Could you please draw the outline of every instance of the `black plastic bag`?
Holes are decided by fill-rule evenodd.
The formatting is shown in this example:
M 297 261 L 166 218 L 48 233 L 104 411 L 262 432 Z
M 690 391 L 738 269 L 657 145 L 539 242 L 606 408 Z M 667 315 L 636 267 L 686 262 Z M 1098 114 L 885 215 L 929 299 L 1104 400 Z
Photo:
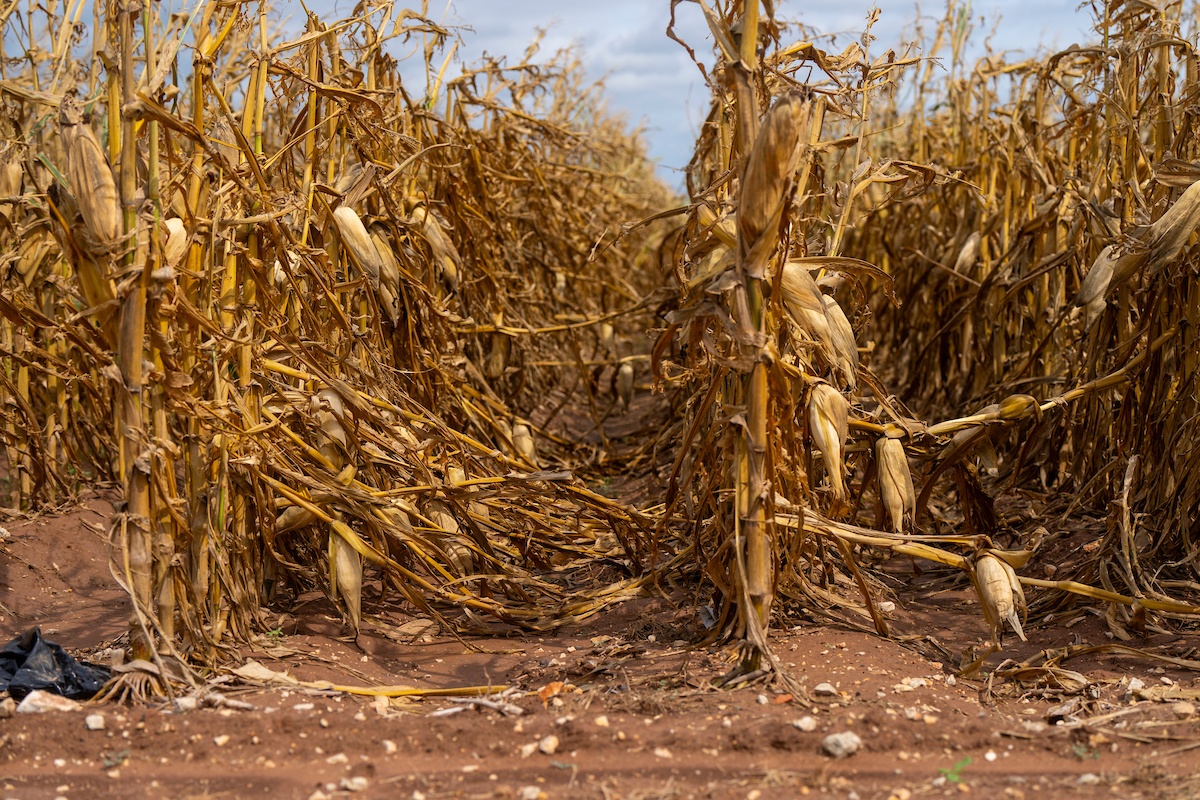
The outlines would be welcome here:
M 106 668 L 78 661 L 66 653 L 61 646 L 43 638 L 38 627 L 26 631 L 6 644 L 0 651 L 0 690 L 5 690 L 18 701 L 34 690 L 43 690 L 75 700 L 85 700 L 95 695 L 110 677 L 110 671 Z

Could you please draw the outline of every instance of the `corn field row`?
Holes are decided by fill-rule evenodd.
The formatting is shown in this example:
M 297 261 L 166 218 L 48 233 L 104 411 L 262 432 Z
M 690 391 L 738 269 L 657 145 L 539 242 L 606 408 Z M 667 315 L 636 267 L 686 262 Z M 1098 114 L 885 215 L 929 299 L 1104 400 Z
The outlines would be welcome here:
M 15 0 L 1 13 L 0 426 L 12 514 L 55 508 L 105 480 L 121 485 L 123 501 L 111 531 L 114 572 L 136 602 L 129 633 L 134 657 L 210 663 L 263 627 L 262 608 L 280 595 L 321 587 L 355 630 L 364 624 L 364 592 L 442 617 L 461 630 L 545 629 L 583 618 L 668 579 L 712 600 L 720 633 L 741 643 L 741 677 L 771 668 L 771 620 L 806 608 L 890 633 L 881 600 L 897 591 L 875 568 L 892 556 L 919 559 L 974 582 L 995 643 L 1028 624 L 1026 612 L 1073 601 L 1097 604 L 1114 634 L 1195 626 L 1199 582 L 1193 537 L 1200 496 L 1200 462 L 1191 451 L 1197 411 L 1194 230 L 1200 223 L 1200 188 L 1190 107 L 1197 84 L 1195 43 L 1181 37 L 1178 15 L 1115 0 L 1098 9 L 1096 45 L 1019 63 L 962 60 L 969 16 L 954 1 L 920 50 L 879 50 L 869 33 L 836 54 L 754 2 L 670 3 L 706 16 L 716 52 L 694 55 L 714 94 L 679 200 L 657 181 L 639 140 L 611 115 L 572 52 L 487 63 L 453 75 L 441 48 L 451 34 L 420 13 L 377 2 L 331 25 L 311 15 L 300 38 L 281 37 L 257 4 L 201 2 L 187 15 L 124 0 L 98 5 L 89 25 L 81 2 L 27 6 Z M 420 52 L 426 79 L 419 89 L 403 82 L 393 50 Z M 611 419 L 650 419 L 621 442 L 610 439 Z M 1089 542 L 1063 562 L 1067 527 Z M 997 506 L 1024 497 L 1019 515 Z

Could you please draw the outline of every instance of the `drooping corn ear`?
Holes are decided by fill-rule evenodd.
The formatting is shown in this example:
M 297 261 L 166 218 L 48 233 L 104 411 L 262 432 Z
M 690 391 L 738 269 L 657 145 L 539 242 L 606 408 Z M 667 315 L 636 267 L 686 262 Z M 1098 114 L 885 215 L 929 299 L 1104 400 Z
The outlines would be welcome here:
M 891 531 L 902 531 L 905 513 L 912 517 L 915 506 L 915 492 L 907 458 L 903 446 L 899 440 L 883 437 L 876 442 L 876 461 L 880 493 L 890 524 Z
M 361 622 L 362 574 L 362 557 L 344 537 L 344 534 L 355 535 L 345 524 L 335 520 L 329 533 L 329 577 L 332 594 L 341 598 L 351 623 L 357 633 Z
M 323 389 L 311 400 L 311 410 L 318 425 L 317 437 L 319 450 L 339 471 L 344 464 L 343 452 L 347 449 L 348 441 L 342 422 L 345 413 L 343 401 L 334 389 Z
M 1027 641 L 1016 609 L 1024 606 L 1024 595 L 1014 570 L 1004 561 L 987 552 L 979 558 L 974 566 L 976 583 L 985 615 L 992 629 L 994 638 L 998 643 L 1005 623 L 1010 625 L 1022 641 Z
M 616 389 L 617 397 L 624 411 L 628 411 L 633 397 L 635 370 L 631 363 L 625 362 L 619 367 L 616 382 Z
M 848 434 L 848 418 L 849 404 L 843 395 L 827 383 L 817 383 L 811 392 L 808 405 L 808 422 L 813 442 L 820 451 L 836 498 L 840 501 L 845 499 L 844 474 L 844 447 Z
M 92 246 L 96 251 L 104 252 L 114 250 L 123 238 L 120 199 L 114 177 L 106 156 L 89 124 L 85 122 L 83 112 L 71 97 L 67 97 L 61 102 L 59 118 L 60 133 L 67 158 L 67 172 L 75 198 Z
M 440 277 L 447 287 L 453 290 L 457 288 L 460 280 L 461 258 L 456 248 L 447 236 L 437 218 L 429 213 L 423 204 L 418 204 L 411 210 L 411 222 L 420 232 L 429 245 Z
M 600 333 L 600 342 L 606 353 L 610 354 L 615 354 L 615 332 L 614 327 L 610 322 L 605 322 L 600 325 L 599 331 Z
M 957 273 L 967 275 L 977 263 L 982 237 L 980 231 L 975 231 L 970 234 L 957 255 L 953 269 Z
M 379 253 L 372 239 L 357 212 L 346 206 L 341 206 L 333 211 L 333 218 L 342 241 L 357 263 L 366 274 L 373 288 L 378 288 L 383 267 Z
M 167 236 L 163 245 L 163 260 L 165 265 L 173 268 L 177 266 L 186 253 L 190 243 L 185 226 L 182 220 L 176 217 L 165 219 L 164 226 L 167 231 Z
M 521 423 L 512 426 L 512 438 L 514 446 L 520 458 L 535 468 L 540 468 L 534 437 L 529 426 Z
M 380 304 L 390 321 L 394 324 L 398 323 L 399 309 L 400 266 L 386 233 L 386 229 L 376 223 L 369 228 L 369 233 L 379 258 L 380 271 L 377 290 Z
M 487 378 L 495 380 L 503 376 L 509 362 L 512 340 L 508 335 L 498 330 L 491 337 L 490 347 L 484 363 L 484 372 Z M 504 317 L 502 312 L 495 312 L 493 316 L 493 326 L 498 329 L 504 325 Z
M 748 278 L 760 279 L 765 275 L 768 261 L 780 242 L 779 228 L 784 210 L 790 198 L 801 156 L 803 138 L 808 134 L 812 100 L 800 92 L 792 92 L 778 99 L 763 119 L 753 146 L 747 158 L 738 199 L 738 247 L 742 265 Z
M 844 384 L 852 393 L 857 387 L 858 349 L 853 329 L 841 306 L 831 297 L 822 293 L 821 297 L 829 323 L 833 349 L 836 355 L 835 369 L 841 376 Z
M 442 500 L 434 499 L 427 504 L 426 515 L 438 532 L 433 537 L 446 555 L 451 567 L 460 578 L 475 573 L 475 560 L 473 551 L 459 540 L 460 526 L 449 505 Z
M 1108 245 L 1100 254 L 1085 277 L 1075 301 L 1076 306 L 1088 306 L 1090 319 L 1094 318 L 1098 309 L 1096 303 L 1111 290 L 1122 285 L 1144 266 L 1148 275 L 1154 275 L 1177 259 L 1191 236 L 1200 225 L 1200 180 L 1191 184 L 1169 209 L 1155 222 L 1141 231 L 1134 240 L 1123 246 Z
M 1108 245 L 1099 254 L 1082 282 L 1074 304 L 1078 306 L 1086 306 L 1098 300 L 1102 300 L 1107 291 L 1113 276 L 1118 257 L 1114 245 Z
M 840 377 L 839 383 L 853 391 L 857 388 L 858 353 L 853 331 L 847 318 L 835 301 L 824 295 L 806 267 L 790 260 L 782 266 L 779 285 L 784 308 L 790 319 L 814 341 L 818 354 L 827 367 Z
M 18 155 L 20 151 L 14 145 L 0 151 L 0 158 L 3 162 L 0 166 L 0 217 L 7 219 L 13 219 L 13 211 L 18 207 L 15 201 L 6 201 L 7 198 L 16 198 L 21 194 L 22 172 L 22 163 Z

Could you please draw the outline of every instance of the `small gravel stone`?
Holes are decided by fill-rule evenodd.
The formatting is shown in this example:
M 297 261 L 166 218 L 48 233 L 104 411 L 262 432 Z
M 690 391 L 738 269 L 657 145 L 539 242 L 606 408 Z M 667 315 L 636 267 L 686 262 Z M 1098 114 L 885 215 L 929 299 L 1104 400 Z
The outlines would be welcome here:
M 766 694 L 759 694 L 756 699 L 757 703 L 761 705 L 768 705 L 770 701 Z
M 548 796 L 539 787 L 532 785 L 528 785 L 521 788 L 518 793 L 519 800 L 545 800 Z
M 223 747 L 229 742 L 231 737 L 226 734 L 216 736 L 213 740 L 214 744 L 218 747 Z
M 1093 773 L 1086 773 L 1077 778 L 1077 783 L 1081 785 L 1093 785 L 1101 783 L 1101 777 Z
M 793 726 L 798 729 L 805 732 L 811 732 L 815 731 L 817 727 L 817 720 L 811 716 L 805 716 L 793 721 Z
M 349 792 L 359 792 L 364 791 L 368 788 L 369 782 L 367 778 L 362 776 L 353 776 L 340 779 L 340 788 Z
M 838 696 L 837 689 L 829 683 L 823 682 L 815 686 L 813 690 L 813 695 L 816 697 L 834 697 Z
M 1172 713 L 1179 719 L 1188 719 L 1196 714 L 1196 708 L 1194 704 L 1184 701 L 1173 703 L 1171 709 Z
M 834 758 L 842 758 L 850 756 L 859 750 L 862 745 L 862 740 L 857 734 L 851 731 L 833 733 L 825 737 L 822 743 L 822 748 L 826 754 Z
M 984 755 L 985 761 L 992 762 L 996 761 L 998 757 L 995 751 L 989 750 Z
M 553 735 L 549 735 L 538 741 L 538 750 L 544 754 L 549 755 L 553 755 L 557 750 L 559 746 L 559 740 L 557 736 Z
M 85 719 L 85 726 L 88 731 L 100 731 L 105 729 L 106 722 L 104 714 L 94 713 L 86 716 Z
M 1130 678 L 1128 685 L 1128 692 L 1133 693 L 1145 688 L 1145 682 L 1138 678 Z
M 597 727 L 606 728 L 610 726 L 610 722 L 606 715 L 599 715 L 594 718 L 594 723 Z
M 11 697 L 5 697 L 0 700 L 0 719 L 5 719 L 9 718 L 15 713 L 16 703 Z

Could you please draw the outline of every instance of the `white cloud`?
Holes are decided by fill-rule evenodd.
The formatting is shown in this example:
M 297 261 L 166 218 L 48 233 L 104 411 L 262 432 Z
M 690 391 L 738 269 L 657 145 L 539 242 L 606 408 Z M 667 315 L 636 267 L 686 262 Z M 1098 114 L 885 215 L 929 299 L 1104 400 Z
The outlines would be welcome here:
M 696 128 L 707 111 L 708 91 L 683 48 L 664 34 L 669 20 L 669 0 L 450 0 L 430 2 L 431 17 L 449 24 L 466 26 L 457 58 L 471 64 L 486 54 L 516 63 L 539 28 L 547 28 L 542 53 L 573 45 L 581 47 L 590 77 L 604 78 L 611 108 L 625 110 L 632 123 L 644 122 L 651 156 L 660 159 L 667 181 L 680 182 L 668 169 L 683 167 L 690 157 Z M 988 24 L 977 24 L 973 53 L 982 54 L 985 37 L 992 50 L 1028 55 L 1040 44 L 1058 49 L 1090 38 L 1088 13 L 1075 10 L 1079 0 L 978 0 L 973 5 L 973 20 L 986 15 Z M 919 6 L 912 0 L 870 2 L 866 0 L 777 0 L 778 15 L 833 37 L 832 44 L 840 49 L 858 38 L 871 7 L 882 7 L 873 49 L 897 47 L 905 36 L 911 37 Z M 711 38 L 697 4 L 684 2 L 677 7 L 676 31 L 704 61 L 710 61 Z M 945 6 L 933 0 L 922 4 L 924 29 L 931 34 Z M 330 0 L 316 2 L 317 11 L 349 11 L 350 0 L 338 0 L 336 10 Z M 987 38 L 996 15 L 1002 17 L 993 35 Z

